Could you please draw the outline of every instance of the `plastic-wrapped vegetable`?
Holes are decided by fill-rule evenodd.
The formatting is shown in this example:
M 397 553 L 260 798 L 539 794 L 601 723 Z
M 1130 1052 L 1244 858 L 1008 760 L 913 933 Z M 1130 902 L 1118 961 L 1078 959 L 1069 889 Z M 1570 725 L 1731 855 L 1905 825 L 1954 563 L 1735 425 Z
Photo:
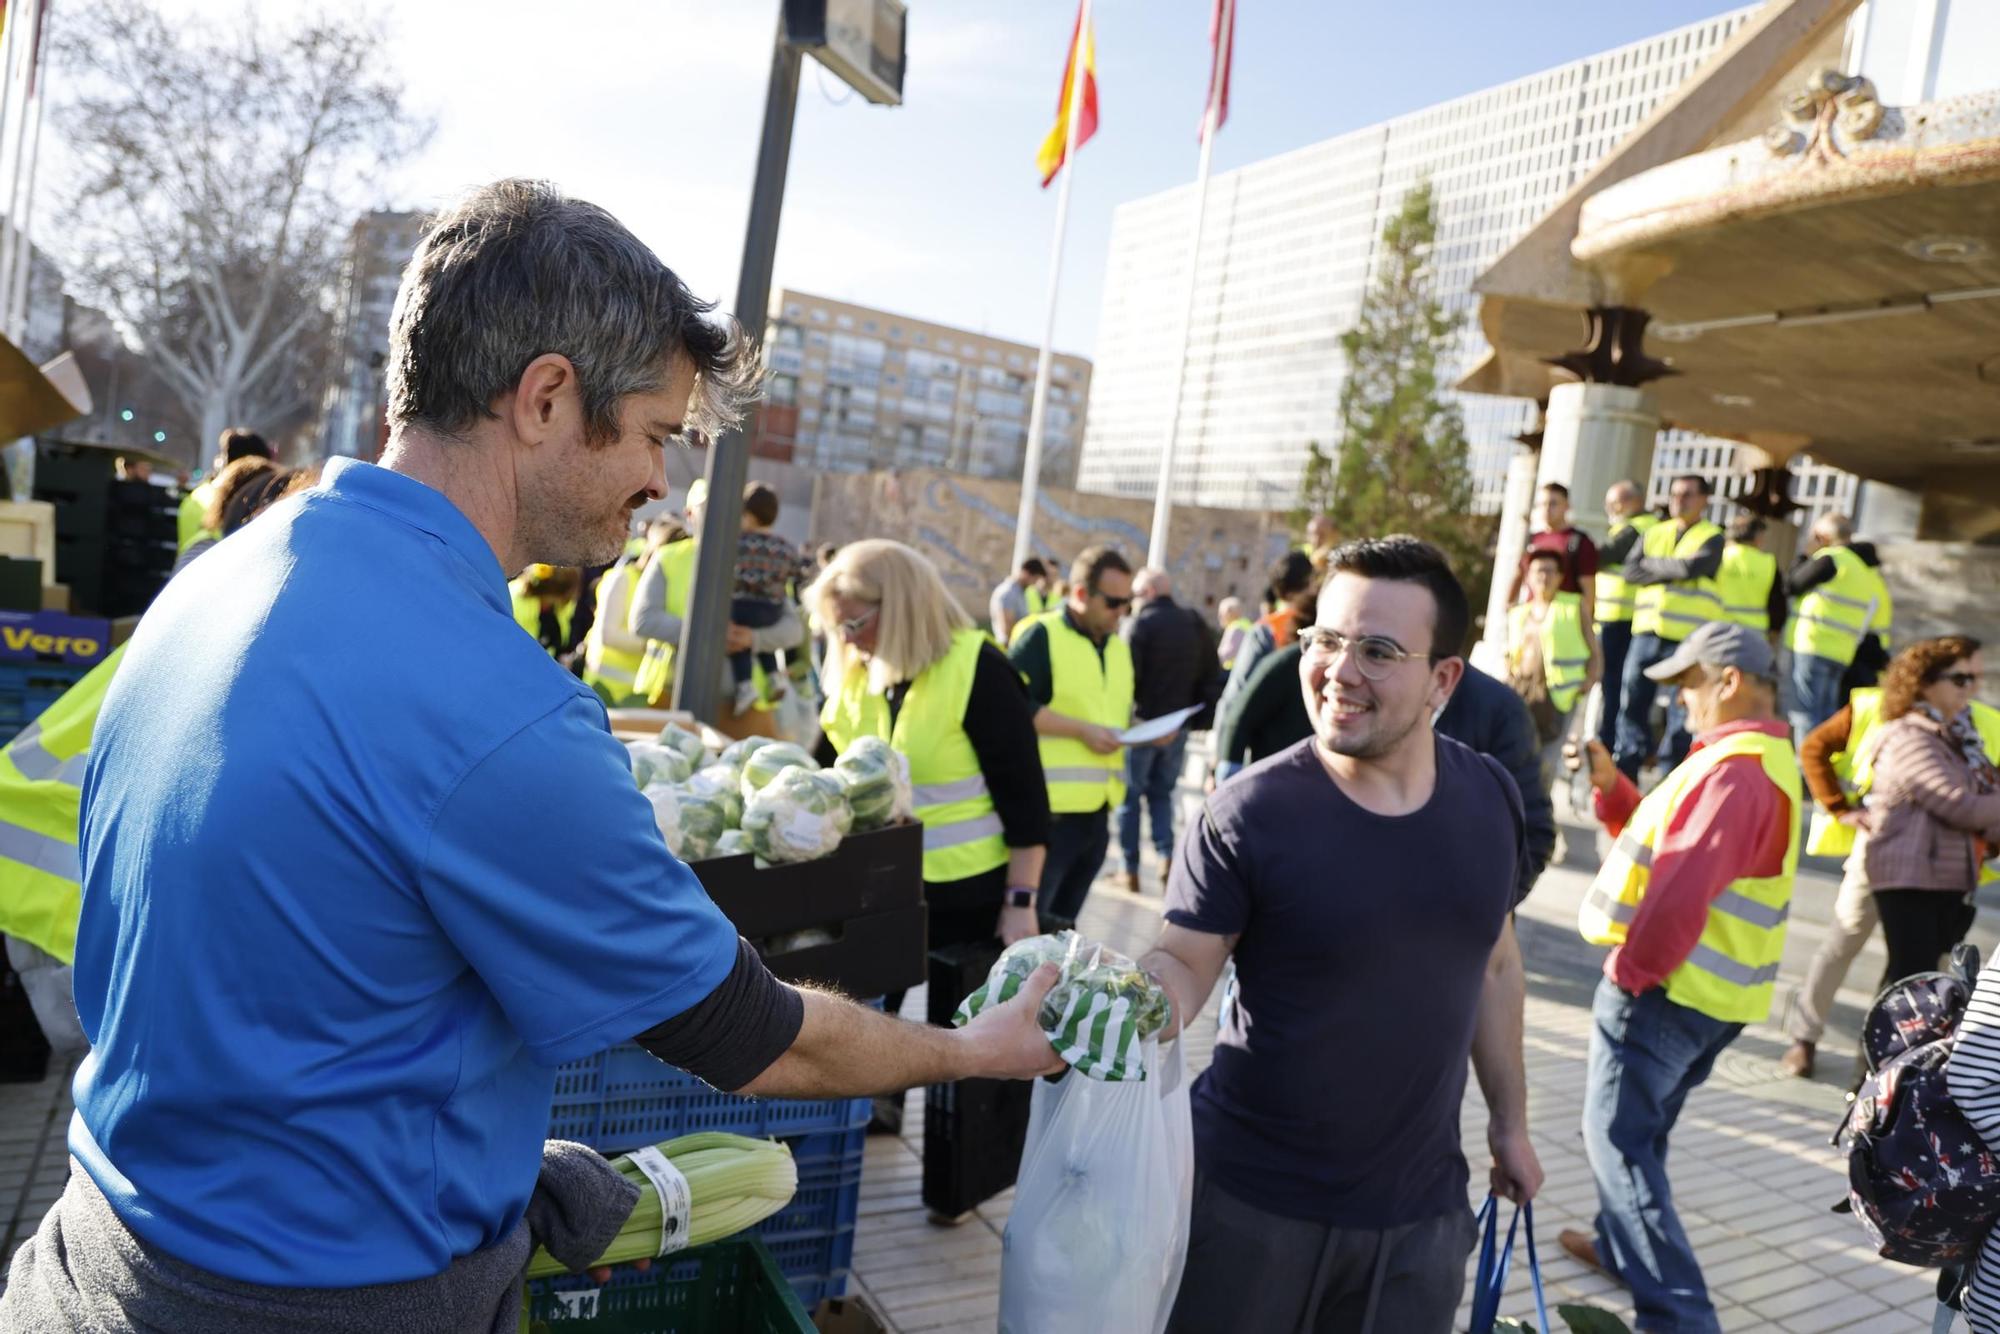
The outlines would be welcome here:
M 774 863 L 807 861 L 833 852 L 850 828 L 852 818 L 840 782 L 831 775 L 795 765 L 784 768 L 747 799 L 741 826 L 752 850 L 763 862 Z
M 963 1025 L 987 1007 L 1008 1001 L 1035 970 L 1045 963 L 1059 964 L 1063 973 L 1038 1010 L 1039 1024 L 1062 1059 L 1086 1076 L 1109 1081 L 1145 1078 L 1142 1043 L 1159 1032 L 1171 1018 L 1171 1002 L 1163 989 L 1130 958 L 1070 931 L 1024 939 L 1007 949 L 989 972 L 986 982 L 959 1005 L 953 1023 Z
M 716 843 L 711 855 L 716 858 L 751 854 L 753 850 L 747 834 L 739 828 L 726 829 Z
M 718 763 L 725 764 L 740 770 L 749 757 L 756 751 L 774 743 L 771 738 L 760 736 L 750 736 L 731 743 L 720 752 L 717 758 Z
M 694 765 L 685 755 L 669 747 L 651 741 L 634 741 L 626 743 L 636 786 L 642 789 L 661 783 L 676 783 L 684 781 L 693 773 Z
M 689 791 L 711 799 L 719 803 L 723 811 L 723 829 L 735 828 L 740 825 L 744 805 L 740 787 L 740 774 L 731 766 L 716 764 L 697 771 L 683 786 Z
M 854 817 L 854 827 L 858 832 L 875 829 L 909 817 L 915 808 L 907 758 L 878 737 L 864 736 L 857 739 L 841 754 L 833 769 L 843 782 Z
M 642 793 L 652 807 L 656 824 L 669 850 L 677 857 L 681 855 L 682 835 L 679 800 L 671 784 L 659 783 L 645 788 Z
M 786 767 L 797 767 L 816 772 L 820 766 L 802 747 L 786 742 L 773 742 L 761 747 L 743 761 L 741 787 L 746 801 Z
M 717 841 L 730 826 L 729 811 L 715 793 L 698 790 L 691 780 L 673 788 L 678 804 L 682 840 L 680 854 L 685 861 L 702 860 L 712 855 Z M 733 792 L 728 794 L 740 813 L 741 800 Z
M 706 746 L 699 733 L 675 723 L 667 723 L 660 732 L 660 744 L 683 755 L 694 769 L 701 767 L 708 758 Z

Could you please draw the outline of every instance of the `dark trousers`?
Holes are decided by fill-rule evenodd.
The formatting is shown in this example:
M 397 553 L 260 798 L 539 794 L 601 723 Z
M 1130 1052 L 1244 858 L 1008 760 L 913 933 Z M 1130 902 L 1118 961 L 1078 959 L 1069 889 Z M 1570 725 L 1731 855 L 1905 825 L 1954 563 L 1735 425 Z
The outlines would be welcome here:
M 1223 1191 L 1197 1168 L 1185 1269 L 1167 1334 L 1450 1334 L 1476 1235 L 1471 1211 L 1463 1206 L 1437 1218 L 1384 1229 L 1342 1228 L 1268 1213 Z
M 1666 1170 L 1669 1136 L 1690 1093 L 1708 1077 L 1718 1056 L 1743 1029 L 1669 1000 L 1661 987 L 1634 997 L 1602 977 L 1595 992 L 1583 1115 L 1584 1141 L 1601 1204 L 1595 1223 L 1597 1253 L 1606 1267 L 1632 1290 L 1639 1329 L 1647 1334 L 1722 1334 L 1695 1253 L 1675 1210 Z
M 1622 673 L 1633 639 L 1631 620 L 1598 625 L 1597 630 L 1603 655 L 1603 674 L 1600 686 L 1602 701 L 1598 738 L 1608 751 L 1615 749 L 1617 726 L 1622 696 Z
M 782 617 L 784 604 L 777 600 L 736 596 L 731 602 L 731 622 L 751 629 L 768 628 Z M 737 686 L 751 680 L 753 660 L 764 667 L 767 677 L 776 678 L 778 671 L 777 654 L 746 649 L 728 654 L 728 660 L 732 679 Z
M 1044 866 L 1038 892 L 1038 908 L 1046 931 L 1073 923 L 1080 913 L 1091 886 L 1101 868 L 1109 847 L 1109 806 L 1091 812 L 1054 814 L 1051 818 Z
M 1888 958 L 1881 984 L 1883 988 L 1912 975 L 1937 970 L 1944 955 L 1964 939 L 1975 916 L 1975 909 L 1968 896 L 1956 892 L 1924 889 L 1875 889 L 1874 897 L 1881 919 Z
M 1651 715 L 1660 687 L 1643 673 L 1668 658 L 1679 645 L 1650 634 L 1634 635 L 1624 666 L 1614 756 L 1617 769 L 1635 780 L 1641 768 L 1654 755 Z M 1686 736 L 1684 719 L 1675 726 L 1670 715 L 1669 759 L 1676 763 L 1688 753 L 1690 739 Z

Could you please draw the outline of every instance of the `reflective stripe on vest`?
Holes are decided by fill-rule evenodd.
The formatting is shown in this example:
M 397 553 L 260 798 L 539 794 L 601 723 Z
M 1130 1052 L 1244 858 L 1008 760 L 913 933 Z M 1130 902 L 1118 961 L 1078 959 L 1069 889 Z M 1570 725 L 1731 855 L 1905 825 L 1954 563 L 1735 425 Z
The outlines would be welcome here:
M 100 708 L 125 651 L 122 644 L 59 698 L 0 752 L 0 932 L 22 939 L 66 963 L 73 961 L 80 902 L 81 873 L 77 835 L 81 784 Z
M 696 544 L 693 539 L 684 539 L 663 546 L 654 558 L 667 577 L 667 588 L 664 610 L 678 618 L 684 618 L 693 570 Z M 636 693 L 650 701 L 664 698 L 673 685 L 673 662 L 678 646 L 648 639 L 635 681 Z M 643 574 L 634 586 L 634 595 L 643 579 Z
M 1629 622 L 1634 618 L 1635 590 L 1617 570 L 1600 569 L 1594 580 L 1595 622 L 1600 625 Z M 1656 515 L 1642 513 L 1613 528 L 1607 538 L 1607 546 L 1629 528 L 1637 530 L 1642 536 L 1661 522 Z
M 1776 557 L 1755 547 L 1732 541 L 1725 546 L 1722 563 L 1716 579 L 1722 618 L 1761 632 L 1769 631 L 1769 598 L 1778 573 Z
M 1713 578 L 1704 577 L 1639 586 L 1635 597 L 1634 634 L 1650 634 L 1669 642 L 1678 642 L 1702 624 L 1720 618 L 1722 603 Z M 1642 555 L 1655 559 L 1690 559 L 1698 553 L 1704 545 L 1723 533 L 1719 526 L 1699 518 L 1677 537 L 1677 526 L 1663 521 L 1645 533 Z
M 603 575 L 598 584 L 594 603 L 595 615 L 584 644 L 585 661 L 584 682 L 607 693 L 615 701 L 636 697 L 636 684 L 643 661 L 643 652 L 616 647 L 605 642 L 604 632 L 614 610 L 618 613 L 618 624 L 623 627 L 637 579 L 637 565 L 629 553 Z
M 1572 709 L 1588 675 L 1589 649 L 1583 633 L 1580 594 L 1558 593 L 1537 628 L 1543 673 L 1551 704 L 1558 712 L 1566 714 Z M 1523 603 L 1509 609 L 1510 667 L 1517 667 L 1533 604 Z
M 1108 637 L 1101 649 L 1072 625 L 1065 613 L 1055 612 L 1044 618 L 1049 652 L 1052 686 L 1051 711 L 1061 715 L 1121 731 L 1130 725 L 1134 693 L 1134 676 L 1129 647 L 1117 633 Z M 1039 746 L 1053 813 L 1088 813 L 1107 806 L 1116 807 L 1124 798 L 1124 751 L 1099 756 L 1081 741 L 1068 737 L 1040 736 Z
M 1787 643 L 1794 653 L 1824 658 L 1844 667 L 1852 662 L 1862 638 L 1871 631 L 1886 634 L 1892 610 L 1887 587 L 1880 574 L 1846 546 L 1835 546 L 1820 553 L 1833 561 L 1836 573 L 1832 579 L 1810 590 L 1800 602 L 1790 627 Z
M 845 750 L 860 736 L 874 736 L 886 741 L 909 761 L 917 817 L 923 822 L 923 879 L 933 883 L 959 881 L 1006 864 L 1010 855 L 988 785 L 963 723 L 985 634 L 975 629 L 955 630 L 950 650 L 918 675 L 906 691 L 892 728 L 886 698 L 869 692 L 866 667 L 851 663 L 839 687 L 822 706 L 821 724 L 837 750 Z
M 1786 851 L 1777 876 L 1737 878 L 1710 904 L 1699 943 L 1666 980 L 1667 998 L 1726 1023 L 1755 1023 L 1768 1017 L 1785 938 L 1800 840 L 1796 816 L 1803 788 L 1789 739 L 1744 730 L 1699 748 L 1640 803 L 1591 884 L 1579 914 L 1579 931 L 1594 944 L 1621 944 L 1649 885 L 1653 851 L 1693 786 L 1718 764 L 1741 757 L 1757 759 L 1767 777 L 1791 802 Z

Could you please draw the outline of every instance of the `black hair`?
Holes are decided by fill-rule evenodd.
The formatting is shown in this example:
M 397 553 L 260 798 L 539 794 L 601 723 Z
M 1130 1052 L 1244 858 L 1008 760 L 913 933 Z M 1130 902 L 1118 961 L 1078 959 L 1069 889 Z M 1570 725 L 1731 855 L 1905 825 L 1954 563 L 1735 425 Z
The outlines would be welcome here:
M 1123 555 L 1116 548 L 1095 546 L 1086 549 L 1078 555 L 1072 565 L 1069 581 L 1072 587 L 1080 587 L 1090 592 L 1099 592 L 1099 582 L 1104 573 L 1116 571 L 1131 575 L 1132 568 Z
M 1031 556 L 1024 559 L 1020 564 L 1018 568 L 1020 572 L 1026 573 L 1038 579 L 1047 577 L 1047 568 L 1040 558 Z
M 1436 546 L 1406 533 L 1391 536 L 1351 541 L 1334 550 L 1327 560 L 1328 574 L 1347 573 L 1368 579 L 1402 581 L 1423 585 L 1431 594 L 1436 605 L 1430 658 L 1435 661 L 1461 654 L 1471 625 L 1467 596 L 1443 553 Z
M 1566 501 L 1570 499 L 1570 492 L 1566 485 L 1558 482 L 1550 482 L 1541 484 L 1540 491 L 1558 495 Z
M 1670 486 L 1682 483 L 1691 483 L 1697 485 L 1704 496 L 1711 496 L 1713 492 L 1713 486 L 1709 479 L 1701 474 L 1689 473 L 1675 476 L 1671 479 Z

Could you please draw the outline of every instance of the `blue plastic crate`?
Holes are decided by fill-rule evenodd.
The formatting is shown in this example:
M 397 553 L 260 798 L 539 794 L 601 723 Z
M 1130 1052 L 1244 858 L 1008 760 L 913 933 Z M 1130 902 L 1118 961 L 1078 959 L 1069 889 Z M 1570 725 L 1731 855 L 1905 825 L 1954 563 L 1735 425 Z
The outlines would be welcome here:
M 36 718 L 92 669 L 88 666 L 32 661 L 0 661 L 0 743 L 8 740 Z
M 581 1142 L 606 1153 L 629 1150 L 691 1132 L 716 1131 L 782 1138 L 865 1127 L 870 1113 L 869 1099 L 784 1100 L 746 1098 L 722 1092 L 662 1062 L 636 1044 L 623 1044 L 558 1068 L 549 1136 Z
M 852 1230 L 857 1220 L 866 1125 L 851 1130 L 809 1136 L 791 1143 L 798 1179 L 798 1190 L 790 1204 L 755 1227 L 754 1231 L 774 1246 L 779 1240 L 828 1236 L 842 1229 Z

